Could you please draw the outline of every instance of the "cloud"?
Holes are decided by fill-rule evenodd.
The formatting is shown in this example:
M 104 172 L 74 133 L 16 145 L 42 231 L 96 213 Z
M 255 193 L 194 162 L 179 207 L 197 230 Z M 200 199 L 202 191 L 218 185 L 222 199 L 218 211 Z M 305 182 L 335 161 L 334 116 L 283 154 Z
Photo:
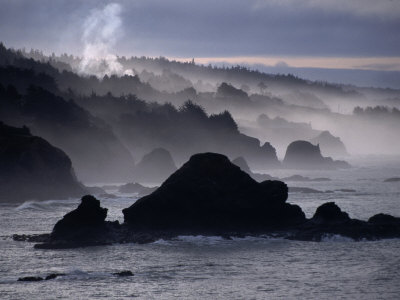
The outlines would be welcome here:
M 312 9 L 330 12 L 330 13 L 337 12 L 360 16 L 390 18 L 399 19 L 400 13 L 400 1 L 396 0 L 337 0 L 333 1 L 319 0 L 257 0 L 252 5 L 253 9 L 262 9 L 268 7 L 278 6 L 295 8 L 304 7 L 308 9 Z
M 141 55 L 186 57 L 247 56 L 369 56 L 400 56 L 400 14 L 398 0 L 345 0 L 330 1 L 314 0 L 222 0 L 218 1 L 210 0 L 197 1 L 193 0 L 115 0 L 122 8 L 119 14 L 124 35 L 122 39 L 117 39 L 111 50 L 115 53 L 127 55 Z M 110 3 L 104 0 L 69 1 L 65 0 L 10 1 L 0 0 L 2 7 L 0 14 L 1 39 L 8 45 L 41 48 L 50 51 L 82 53 L 84 49 L 81 39 L 83 23 L 93 10 L 100 10 Z

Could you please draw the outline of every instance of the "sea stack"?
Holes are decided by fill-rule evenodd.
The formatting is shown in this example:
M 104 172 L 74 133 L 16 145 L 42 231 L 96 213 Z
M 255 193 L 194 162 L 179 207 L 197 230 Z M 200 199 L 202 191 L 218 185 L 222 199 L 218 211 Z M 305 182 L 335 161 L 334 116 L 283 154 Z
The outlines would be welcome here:
M 214 153 L 204 153 L 194 155 L 178 170 L 173 174 L 153 193 L 140 199 L 131 206 L 123 210 L 125 223 L 132 228 L 143 230 L 172 230 L 184 232 L 209 231 L 234 230 L 238 231 L 259 230 L 278 225 L 281 226 L 305 222 L 305 216 L 300 207 L 286 203 L 288 195 L 288 189 L 285 183 L 278 181 L 266 181 L 258 183 L 237 166 L 230 162 L 226 156 Z
M 285 168 L 298 169 L 332 169 L 349 168 L 350 166 L 347 162 L 343 161 L 336 161 L 329 157 L 323 157 L 321 153 L 319 145 L 314 145 L 307 141 L 298 140 L 291 143 L 287 148 L 285 156 L 283 161 L 283 165 Z

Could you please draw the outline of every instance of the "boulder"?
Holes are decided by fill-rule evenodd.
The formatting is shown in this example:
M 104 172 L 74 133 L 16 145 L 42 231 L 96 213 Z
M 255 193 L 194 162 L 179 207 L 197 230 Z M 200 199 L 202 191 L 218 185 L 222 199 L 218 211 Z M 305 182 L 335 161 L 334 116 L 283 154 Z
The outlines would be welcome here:
M 287 148 L 285 156 L 283 161 L 283 165 L 285 168 L 300 169 L 330 169 L 347 168 L 351 166 L 343 161 L 335 161 L 329 157 L 322 157 L 319 145 L 314 145 L 309 142 L 299 140 L 291 143 Z
M 70 159 L 63 151 L 53 146 L 43 139 L 32 135 L 27 127 L 19 128 L 8 126 L 0 122 L 0 201 L 23 201 L 31 199 L 43 200 L 76 197 L 80 196 L 86 192 L 84 186 L 78 182 L 75 176 Z
M 176 166 L 170 153 L 166 150 L 162 148 L 157 148 L 145 155 L 144 155 L 142 159 L 134 168 L 133 177 L 136 182 L 145 183 L 160 183 L 177 170 Z
M 204 153 L 194 155 L 178 170 L 173 174 L 153 193 L 140 199 L 130 207 L 123 210 L 124 220 L 131 228 L 142 229 L 167 230 L 175 230 L 184 232 L 230 230 L 244 231 L 249 230 L 260 230 L 269 226 L 282 226 L 306 221 L 305 216 L 299 206 L 287 204 L 288 189 L 285 183 L 278 181 L 266 181 L 258 183 L 238 167 L 229 161 L 226 156 L 214 153 Z
M 312 219 L 313 222 L 321 224 L 330 223 L 343 223 L 349 221 L 350 219 L 349 215 L 345 212 L 344 212 L 333 202 L 327 202 L 318 207 Z

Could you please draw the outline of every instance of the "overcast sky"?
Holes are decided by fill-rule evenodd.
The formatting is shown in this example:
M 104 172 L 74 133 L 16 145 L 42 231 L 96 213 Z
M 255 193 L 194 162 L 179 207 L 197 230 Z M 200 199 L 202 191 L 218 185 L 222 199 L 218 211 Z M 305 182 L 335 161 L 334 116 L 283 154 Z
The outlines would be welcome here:
M 342 68 L 354 68 L 382 70 L 400 70 L 400 0 L 250 0 L 142 0 L 124 1 L 112 1 L 119 4 L 122 10 L 118 13 L 121 23 L 112 51 L 117 54 L 134 55 L 164 56 L 178 58 L 196 58 L 196 61 L 225 61 L 259 63 L 270 65 L 280 62 L 299 67 L 312 67 L 333 68 L 338 65 Z M 80 54 L 83 49 L 82 38 L 85 22 L 94 9 L 100 10 L 111 1 L 37 0 L 0 0 L 0 41 L 11 47 L 39 48 L 48 53 L 53 51 L 57 53 L 68 52 Z

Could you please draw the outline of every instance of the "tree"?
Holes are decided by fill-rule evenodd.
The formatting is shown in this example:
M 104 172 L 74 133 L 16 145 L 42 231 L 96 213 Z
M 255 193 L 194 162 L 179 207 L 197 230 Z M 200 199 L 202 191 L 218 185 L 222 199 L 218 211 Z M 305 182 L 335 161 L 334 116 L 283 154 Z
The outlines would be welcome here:
M 264 94 L 264 92 L 267 87 L 267 85 L 263 82 L 262 81 L 258 83 L 257 86 L 260 90 L 261 94 Z

